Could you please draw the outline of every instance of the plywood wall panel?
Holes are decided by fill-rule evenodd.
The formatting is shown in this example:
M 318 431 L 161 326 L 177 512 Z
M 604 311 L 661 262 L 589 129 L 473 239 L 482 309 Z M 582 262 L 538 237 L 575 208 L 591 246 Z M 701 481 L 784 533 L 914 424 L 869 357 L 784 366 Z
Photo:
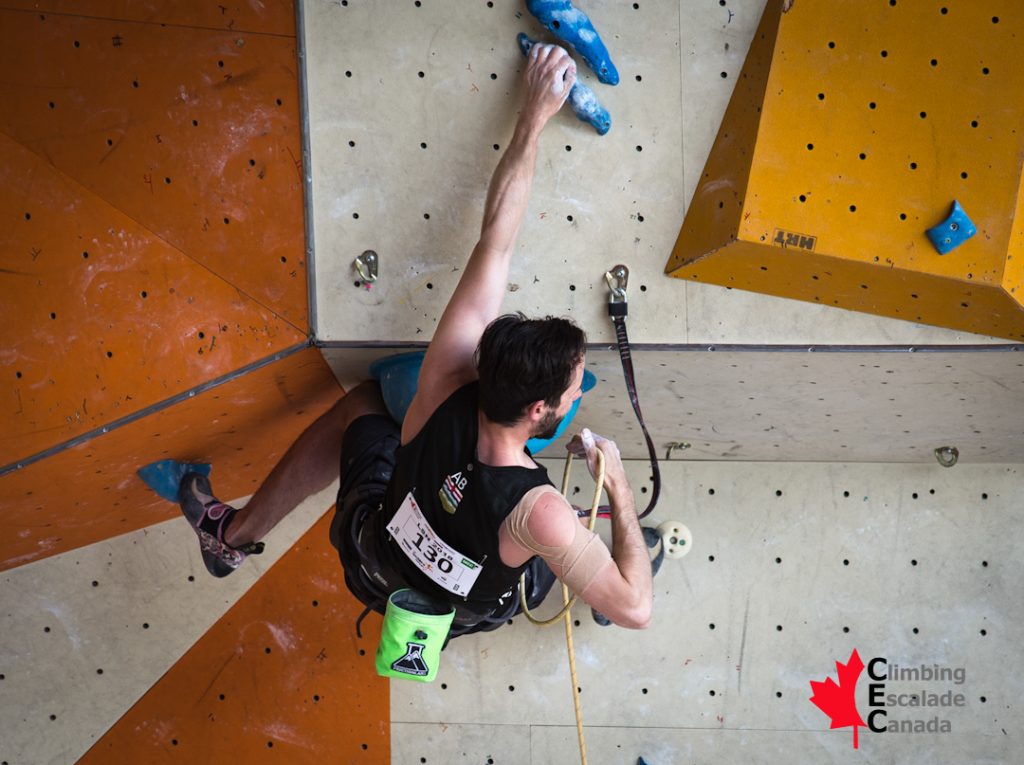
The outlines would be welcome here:
M 1001 349 L 959 350 L 959 346 L 923 352 L 900 349 L 744 348 L 710 345 L 701 347 L 633 347 L 632 358 L 641 407 L 660 459 L 806 462 L 810 461 L 901 463 L 935 461 L 934 448 L 956 446 L 964 463 L 1024 462 L 1024 346 L 1005 346 Z M 599 346 L 588 349 L 586 365 L 598 380 L 596 387 L 585 395 L 569 433 L 585 426 L 616 441 L 626 458 L 647 460 L 648 450 L 627 395 L 618 351 Z M 326 358 L 344 386 L 366 379 L 371 362 L 413 348 L 325 348 Z M 544 452 L 544 456 L 563 453 L 565 435 Z

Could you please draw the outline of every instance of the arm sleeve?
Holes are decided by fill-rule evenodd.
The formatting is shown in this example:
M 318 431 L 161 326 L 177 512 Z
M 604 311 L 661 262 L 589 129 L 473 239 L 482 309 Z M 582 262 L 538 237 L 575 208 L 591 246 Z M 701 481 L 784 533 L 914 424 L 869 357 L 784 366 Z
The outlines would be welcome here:
M 544 485 L 528 491 L 505 520 L 511 539 L 521 547 L 540 556 L 552 567 L 557 566 L 556 573 L 562 571 L 558 578 L 577 594 L 583 593 L 607 565 L 613 562 L 610 551 L 597 534 L 589 530 L 579 523 L 574 524 L 575 529 L 573 541 L 565 547 L 554 547 L 539 544 L 529 532 L 528 521 L 538 499 L 546 493 L 560 494 L 552 486 Z

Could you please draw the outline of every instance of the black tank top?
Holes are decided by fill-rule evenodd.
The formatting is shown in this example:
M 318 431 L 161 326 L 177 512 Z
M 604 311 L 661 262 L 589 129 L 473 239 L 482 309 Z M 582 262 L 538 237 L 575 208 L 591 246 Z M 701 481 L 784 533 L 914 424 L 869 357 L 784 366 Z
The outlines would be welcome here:
M 478 434 L 478 383 L 473 382 L 457 390 L 436 410 L 413 440 L 398 450 L 396 466 L 386 494 L 382 512 L 372 515 L 378 542 L 377 556 L 403 577 L 412 587 L 436 598 L 459 603 L 477 613 L 488 613 L 503 598 L 510 595 L 526 565 L 515 568 L 507 567 L 500 559 L 498 532 L 506 517 L 528 490 L 551 482 L 543 466 L 532 469 L 517 466 L 497 467 L 480 463 L 476 457 Z M 442 587 L 421 571 L 386 529 L 410 491 L 429 525 L 441 540 L 473 561 L 482 564 L 482 569 L 467 595 L 455 594 Z

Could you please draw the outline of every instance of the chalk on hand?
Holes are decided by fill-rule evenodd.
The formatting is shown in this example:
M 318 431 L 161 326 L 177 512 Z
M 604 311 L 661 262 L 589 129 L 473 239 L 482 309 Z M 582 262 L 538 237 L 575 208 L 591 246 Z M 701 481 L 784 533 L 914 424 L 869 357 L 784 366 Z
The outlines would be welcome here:
M 578 118 L 594 127 L 599 136 L 607 133 L 611 125 L 610 113 L 600 104 L 592 90 L 577 80 L 569 93 L 568 100 L 572 109 Z M 517 38 L 519 45 L 524 56 L 528 55 L 529 51 L 537 43 L 524 34 L 520 33 Z
M 586 449 L 592 449 L 596 446 L 593 433 L 588 428 L 583 428 L 581 432 L 581 441 Z
M 529 11 L 550 31 L 559 38 L 573 47 L 593 70 L 603 84 L 618 85 L 619 75 L 600 36 L 595 29 L 586 13 L 572 6 L 570 0 L 527 0 L 526 4 Z

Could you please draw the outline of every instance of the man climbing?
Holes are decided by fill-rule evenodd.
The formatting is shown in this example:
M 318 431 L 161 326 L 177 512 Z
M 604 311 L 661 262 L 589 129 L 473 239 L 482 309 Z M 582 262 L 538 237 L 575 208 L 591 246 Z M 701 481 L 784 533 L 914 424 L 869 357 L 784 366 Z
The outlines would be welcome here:
M 525 571 L 529 606 L 539 604 L 557 577 L 617 625 L 643 629 L 650 622 L 652 593 L 650 560 L 617 446 L 585 430 L 569 444 L 595 474 L 598 449 L 605 455 L 605 486 L 612 509 L 613 551 L 577 520 L 576 512 L 554 488 L 524 446 L 531 437 L 550 437 L 581 392 L 585 347 L 584 333 L 568 319 L 529 319 L 517 314 L 498 318 L 516 239 L 528 205 L 540 135 L 548 120 L 560 109 L 575 81 L 575 63 L 561 47 L 537 44 L 531 51 L 524 75 L 526 98 L 510 144 L 493 175 L 487 196 L 481 235 L 424 357 L 416 394 L 400 427 L 389 417 L 376 382 L 357 385 L 298 438 L 247 505 L 239 510 L 215 500 L 207 478 L 192 472 L 183 477 L 179 492 L 182 509 L 198 534 L 207 568 L 218 577 L 232 572 L 247 555 L 262 550 L 261 539 L 299 503 L 335 480 L 341 454 L 341 483 L 330 538 L 339 551 L 348 587 L 367 607 L 382 611 L 389 593 L 408 587 L 456 608 L 452 636 L 495 628 L 519 611 L 514 586 Z

